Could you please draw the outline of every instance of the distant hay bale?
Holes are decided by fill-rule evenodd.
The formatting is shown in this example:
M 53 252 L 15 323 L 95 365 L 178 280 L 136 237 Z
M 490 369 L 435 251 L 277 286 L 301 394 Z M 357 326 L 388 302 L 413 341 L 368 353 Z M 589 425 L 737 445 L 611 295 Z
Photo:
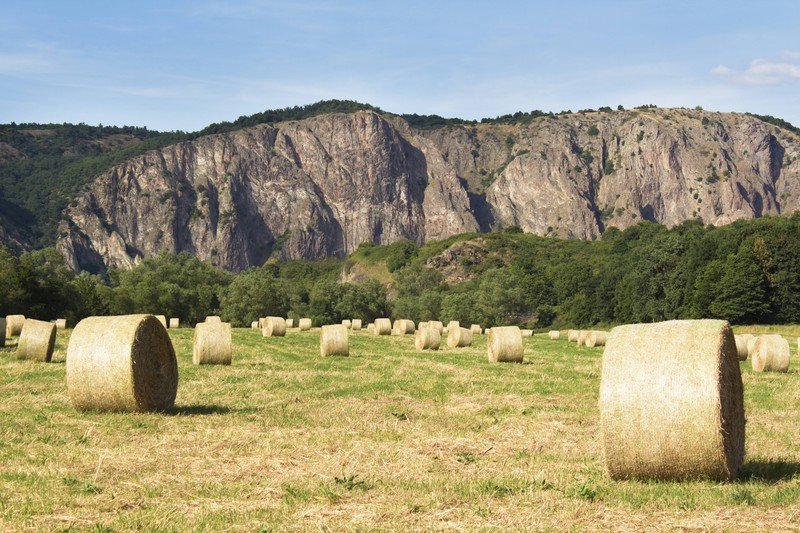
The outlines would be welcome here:
M 354 331 L 360 331 L 362 328 L 362 320 L 360 319 L 352 319 L 351 324 L 351 330 Z
M 748 347 L 750 342 L 754 337 L 752 334 L 743 334 L 739 335 L 734 335 L 738 358 L 741 362 L 747 360 L 749 353 Z
M 427 327 L 437 329 L 440 335 L 444 332 L 443 322 L 439 321 L 428 321 L 427 323 Z
M 169 321 L 169 328 L 172 329 L 178 329 L 180 326 L 180 319 L 178 318 L 170 318 Z
M 52 358 L 55 343 L 56 333 L 56 325 L 53 323 L 31 319 L 26 319 L 21 330 L 16 351 L 17 359 L 44 362 L 50 362 Z
M 260 317 L 257 322 L 258 326 L 257 325 L 258 329 L 261 329 L 263 326 L 263 322 L 264 318 Z M 288 324 L 289 321 L 287 320 L 287 327 L 290 327 Z
M 750 356 L 753 371 L 758 372 L 770 371 L 779 372 L 787 372 L 789 366 L 790 350 L 788 341 L 781 336 L 776 334 L 769 334 L 756 337 Z
M 558 340 L 560 337 L 560 331 L 555 330 L 551 330 L 548 334 L 549 339 L 554 340 Z
M 312 327 L 312 320 L 309 318 L 301 318 L 298 322 L 298 326 L 301 332 L 302 331 L 309 331 Z
M 211 316 L 206 316 L 205 321 L 207 323 L 222 323 L 222 320 L 220 316 L 213 315 Z
M 505 327 L 494 327 L 489 331 L 487 340 L 488 360 L 491 362 L 523 362 L 524 350 L 521 329 L 515 326 L 507 326 Z
M 482 334 L 482 327 L 478 324 L 471 324 L 470 329 L 474 335 L 478 335 Z
M 758 337 L 754 335 L 750 335 L 747 340 L 747 345 L 748 355 L 752 353 L 753 349 L 753 347 L 757 338 Z
M 419 322 L 419 323 L 417 327 L 418 330 L 422 329 L 426 327 L 428 327 L 428 322 Z
M 453 327 L 453 329 L 449 330 L 447 341 L 447 346 L 450 348 L 467 347 L 472 345 L 473 335 L 471 329 L 460 327 Z
M 567 332 L 567 338 L 568 342 L 577 342 L 578 340 L 579 334 L 579 330 L 569 329 Z
M 667 322 L 619 326 L 611 331 L 603 356 L 599 406 L 606 467 L 611 478 L 681 480 L 690 478 L 733 479 L 743 463 L 745 447 L 743 389 L 733 334 L 727 322 L 718 320 L 676 320 Z
M 352 321 L 348 319 L 344 319 L 343 321 L 342 319 L 342 325 L 344 325 L 347 329 L 351 329 L 352 325 Z
M 607 332 L 601 331 L 592 330 L 588 331 L 585 340 L 585 346 L 590 347 L 594 347 L 605 346 L 607 339 Z
M 252 321 L 251 324 L 251 329 L 259 329 L 259 322 L 257 321 Z
M 448 330 L 448 332 L 452 331 L 456 328 L 460 327 L 460 325 L 459 321 L 453 320 L 448 322 L 447 326 Z
M 400 335 L 413 334 L 416 330 L 415 324 L 412 320 L 404 319 L 400 319 L 395 321 L 393 329 L 395 329 Z
M 577 346 L 580 347 L 585 345 L 586 335 L 587 337 L 588 331 L 586 330 L 578 330 Z
M 218 322 L 206 322 L 197 324 L 194 330 L 193 345 L 193 361 L 195 365 L 211 364 L 222 365 L 230 365 L 232 361 L 232 331 L 230 323 Z
M 5 345 L 6 333 L 6 320 L 4 317 L 0 317 L 0 347 L 4 347 Z
M 373 333 L 377 336 L 386 335 L 390 335 L 392 330 L 392 324 L 390 318 L 379 318 L 374 321 L 373 326 Z
M 67 320 L 63 318 L 59 318 L 61 319 L 56 319 L 55 324 L 57 330 L 62 330 L 66 329 L 67 325 Z
M 154 315 L 156 319 L 160 322 L 165 329 L 167 328 L 167 320 L 165 315 Z
M 429 350 L 438 350 L 441 342 L 441 336 L 439 332 L 436 328 L 427 327 L 416 330 L 415 337 L 415 347 L 418 351 Z
M 285 336 L 286 332 L 286 321 L 281 317 L 265 317 L 262 323 L 262 336 L 267 337 Z
M 442 333 L 448 333 L 448 327 L 446 326 L 445 325 L 442 329 Z
M 529 329 L 525 329 L 521 330 L 522 337 L 529 337 L 533 336 L 533 330 Z
M 375 325 L 374 327 L 374 323 L 369 323 L 367 326 L 367 331 L 370 332 L 374 331 Z
M 7 315 L 6 318 L 6 337 L 19 336 L 22 330 L 23 325 L 25 321 L 25 315 Z
M 349 356 L 349 333 L 348 328 L 343 324 L 338 325 L 325 325 L 321 327 L 320 334 L 320 351 L 322 356 Z
M 296 327 L 295 320 L 296 319 L 291 318 L 287 318 L 286 321 L 286 327 L 288 328 L 292 328 Z
M 67 350 L 66 367 L 67 391 L 72 405 L 79 410 L 143 411 L 166 411 L 173 407 L 178 387 L 178 367 L 174 349 L 167 332 L 153 315 L 127 315 L 119 316 L 89 317 L 79 322 L 72 333 Z

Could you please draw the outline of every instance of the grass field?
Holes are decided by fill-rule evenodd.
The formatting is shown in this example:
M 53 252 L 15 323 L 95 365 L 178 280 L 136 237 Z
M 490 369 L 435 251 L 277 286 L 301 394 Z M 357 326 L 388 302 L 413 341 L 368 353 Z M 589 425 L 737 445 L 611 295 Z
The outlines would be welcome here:
M 180 381 L 175 410 L 169 414 L 82 413 L 73 409 L 67 399 L 64 361 L 69 332 L 59 332 L 53 364 L 16 361 L 13 345 L 0 349 L 0 529 L 7 531 L 39 530 L 50 531 L 391 530 L 800 530 L 800 390 L 797 345 L 800 326 L 772 328 L 740 328 L 738 332 L 775 330 L 789 338 L 793 356 L 788 374 L 753 374 L 748 360 L 742 364 L 747 422 L 747 454 L 744 478 L 732 483 L 612 482 L 604 472 L 597 405 L 602 351 L 537 336 L 525 339 L 525 364 L 488 364 L 484 336 L 477 336 L 473 348 L 415 353 L 412 336 L 377 338 L 365 332 L 351 335 L 351 357 L 320 358 L 318 329 L 302 333 L 292 329 L 286 338 L 263 338 L 258 330 L 234 329 L 234 359 L 230 368 L 191 365 L 192 329 L 170 330 L 179 361 Z

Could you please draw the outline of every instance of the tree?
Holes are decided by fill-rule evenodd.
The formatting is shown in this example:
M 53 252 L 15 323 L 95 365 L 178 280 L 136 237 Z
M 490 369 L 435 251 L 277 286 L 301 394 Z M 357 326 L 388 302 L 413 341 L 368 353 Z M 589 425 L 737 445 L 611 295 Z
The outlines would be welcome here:
M 262 267 L 240 273 L 221 293 L 220 298 L 221 316 L 235 325 L 246 326 L 262 317 L 271 316 L 287 316 L 290 306 L 290 302 L 285 286 L 285 282 L 275 276 L 276 272 L 272 268 Z

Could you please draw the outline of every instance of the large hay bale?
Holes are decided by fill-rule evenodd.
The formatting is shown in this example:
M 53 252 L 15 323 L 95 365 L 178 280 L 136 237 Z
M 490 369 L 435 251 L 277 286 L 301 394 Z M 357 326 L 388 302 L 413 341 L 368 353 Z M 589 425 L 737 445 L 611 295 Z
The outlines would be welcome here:
M 180 326 L 180 319 L 178 318 L 170 318 L 169 321 L 169 328 L 172 329 L 178 329 Z
M 790 350 L 788 341 L 781 336 L 776 334 L 770 334 L 768 335 L 761 335 L 757 337 L 753 345 L 753 349 L 750 353 L 752 367 L 753 371 L 758 372 L 770 371 L 779 372 L 787 372 L 789 366 Z
M 193 361 L 195 365 L 211 364 L 224 365 L 230 365 L 232 361 L 232 329 L 230 323 L 218 322 L 206 322 L 197 324 L 194 330 L 193 345 Z
M 339 325 L 325 325 L 321 327 L 320 334 L 320 351 L 322 356 L 349 356 L 349 332 L 347 326 L 341 324 Z
M 534 332 L 530 329 L 522 329 L 521 332 L 522 336 L 525 337 L 532 337 Z
M 300 331 L 309 331 L 312 327 L 312 320 L 309 318 L 301 318 L 298 322 L 298 326 Z
M 560 331 L 556 330 L 552 330 L 548 332 L 548 335 L 549 339 L 554 340 L 558 340 L 560 337 Z
M 400 319 L 395 321 L 393 329 L 395 329 L 400 335 L 413 334 L 416 330 L 415 324 L 412 320 L 404 319 Z
M 352 320 L 347 319 L 343 319 L 341 324 L 345 326 L 348 330 L 349 329 L 352 327 Z
M 474 335 L 478 335 L 482 334 L 483 331 L 481 325 L 477 324 L 471 324 L 470 329 Z
M 448 332 L 452 331 L 457 328 L 460 327 L 460 322 L 455 320 L 453 320 L 448 322 L 447 326 L 448 330 Z
M 590 330 L 592 331 L 588 331 L 585 340 L 585 346 L 590 347 L 594 347 L 605 346 L 607 341 L 607 337 L 608 333 L 604 331 Z
M 56 325 L 53 323 L 31 319 L 26 319 L 21 330 L 16 351 L 17 359 L 45 362 L 50 362 L 52 358 L 55 343 L 56 333 Z
M 442 322 L 440 321 L 428 321 L 427 323 L 427 327 L 437 329 L 440 335 L 444 332 L 444 327 Z
M 678 480 L 693 478 L 731 479 L 736 476 L 742 464 L 745 447 L 743 389 L 734 338 L 728 322 L 717 320 L 677 320 L 667 322 L 621 326 L 611 330 L 603 356 L 600 394 L 601 425 L 606 467 L 613 480 L 628 478 Z
M 577 347 L 581 347 L 585 345 L 586 336 L 588 335 L 588 331 L 586 330 L 578 330 Z
M 281 317 L 265 317 L 262 324 L 262 336 L 266 337 L 285 336 L 286 332 L 286 321 Z
M 392 324 L 390 318 L 379 318 L 374 321 L 373 326 L 373 331 L 374 335 L 378 336 L 385 335 L 390 335 L 392 330 Z
M 213 315 L 211 316 L 206 316 L 205 321 L 207 323 L 222 323 L 222 320 L 220 316 Z
M 741 362 L 742 361 L 746 360 L 749 354 L 748 346 L 751 340 L 754 336 L 751 334 L 742 334 L 740 335 L 734 335 L 738 358 Z
M 167 320 L 165 315 L 154 315 L 156 319 L 160 322 L 165 329 L 167 328 Z
M 471 329 L 460 327 L 455 327 L 448 332 L 447 345 L 450 348 L 463 347 L 472 346 L 473 334 Z
M 507 326 L 505 327 L 494 327 L 489 331 L 487 340 L 488 360 L 491 362 L 523 362 L 524 350 L 521 329 L 515 326 Z
M 576 342 L 578 341 L 579 331 L 577 330 L 572 329 L 568 329 L 567 334 L 567 338 L 568 342 Z
M 67 320 L 63 318 L 61 318 L 55 320 L 55 325 L 57 330 L 65 330 L 67 326 Z
M 286 321 L 286 327 L 288 328 L 292 328 L 296 327 L 295 323 L 295 319 L 291 318 L 287 318 Z
M 4 317 L 0 317 L 0 347 L 4 347 L 5 345 L 6 333 L 6 320 Z
M 418 351 L 429 350 L 438 350 L 441 342 L 441 336 L 439 332 L 436 328 L 427 327 L 416 330 L 415 337 L 415 347 Z
M 178 368 L 175 353 L 167 331 L 152 314 L 117 316 L 91 317 L 79 322 L 72 333 L 67 351 L 66 374 L 68 395 L 73 406 L 81 410 L 145 411 L 165 411 L 173 407 L 178 385 Z
M 25 315 L 7 315 L 6 318 L 6 337 L 19 336 L 22 330 L 23 325 L 25 321 Z
M 360 319 L 352 319 L 351 324 L 351 330 L 354 331 L 360 331 L 362 328 L 362 320 Z

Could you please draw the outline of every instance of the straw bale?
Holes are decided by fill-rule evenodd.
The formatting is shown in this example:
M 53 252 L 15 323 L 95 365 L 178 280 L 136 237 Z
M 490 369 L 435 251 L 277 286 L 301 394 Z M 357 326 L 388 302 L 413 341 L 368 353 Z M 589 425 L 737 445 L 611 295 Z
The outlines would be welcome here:
M 608 333 L 604 331 L 590 330 L 592 331 L 588 331 L 585 340 L 585 346 L 590 347 L 594 347 L 605 346 L 607 339 Z
M 296 319 L 291 318 L 287 318 L 286 321 L 286 327 L 288 328 L 292 328 L 296 327 L 295 320 Z
M 459 321 L 454 320 L 450 321 L 449 321 L 447 325 L 448 331 L 452 331 L 456 328 L 460 327 L 460 325 Z
M 413 334 L 416 330 L 415 324 L 412 320 L 404 319 L 400 319 L 395 321 L 393 329 L 395 329 L 400 335 Z
M 448 333 L 447 341 L 447 345 L 449 348 L 464 347 L 472 346 L 473 334 L 471 329 L 460 327 L 455 327 Z
M 174 349 L 167 332 L 153 315 L 127 315 L 119 316 L 89 317 L 79 322 L 72 333 L 67 350 L 66 373 L 68 395 L 73 406 L 80 410 L 149 411 L 166 411 L 173 407 L 178 385 L 178 368 Z
M 533 336 L 533 330 L 529 329 L 522 329 L 521 332 L 522 336 L 525 337 L 529 337 Z
M 505 327 L 494 327 L 489 331 L 487 340 L 488 360 L 491 362 L 523 362 L 524 350 L 521 329 L 515 326 L 507 326 Z
M 367 326 L 367 331 L 370 332 L 374 331 L 375 326 L 374 323 L 369 323 Z
M 259 323 L 258 321 L 255 321 L 251 322 L 251 329 L 259 329 Z
M 373 326 L 373 332 L 376 336 L 385 335 L 390 335 L 392 330 L 392 324 L 390 318 L 379 318 L 374 321 Z
M 470 329 L 474 335 L 479 335 L 483 333 L 482 327 L 478 324 L 471 324 Z
M 720 320 L 676 320 L 667 322 L 620 326 L 611 331 L 603 356 L 600 395 L 601 426 L 606 468 L 612 479 L 648 479 L 681 480 L 693 478 L 728 480 L 736 477 L 743 462 L 745 446 L 743 390 L 734 337 L 728 323 Z
M 56 333 L 56 326 L 54 323 L 31 319 L 26 319 L 21 330 L 16 351 L 17 359 L 45 362 L 50 362 L 52 358 L 55 343 Z
M 567 338 L 568 342 L 578 342 L 579 330 L 569 329 L 567 332 Z
M 165 315 L 154 315 L 156 319 L 160 322 L 165 329 L 167 328 L 167 320 Z
M 208 323 L 222 323 L 222 320 L 220 316 L 212 315 L 214 316 L 208 316 L 205 318 L 205 322 Z
M 232 331 L 230 323 L 218 322 L 206 322 L 197 324 L 194 330 L 193 345 L 193 364 L 198 365 L 207 364 L 230 365 L 232 361 Z
M 441 342 L 441 336 L 439 332 L 436 328 L 427 327 L 416 330 L 415 337 L 415 347 L 418 351 L 429 350 L 438 350 Z
M 6 337 L 19 336 L 21 332 L 25 319 L 25 315 L 7 315 L 6 318 Z
M 423 328 L 428 327 L 428 322 L 419 322 L 417 328 L 418 330 Z
M 169 328 L 172 329 L 178 329 L 180 326 L 180 319 L 178 318 L 170 318 L 169 321 Z
M 548 332 L 549 339 L 554 340 L 558 340 L 560 337 L 560 331 L 554 330 L 552 330 Z
M 352 325 L 352 321 L 348 319 L 344 319 L 343 321 L 342 319 L 342 325 L 344 325 L 347 329 L 351 329 Z
M 285 336 L 286 332 L 286 321 L 281 317 L 265 317 L 262 323 L 262 336 L 266 337 L 281 336 Z
M 67 328 L 67 320 L 63 318 L 61 318 L 55 320 L 55 325 L 57 330 L 63 330 Z
M 444 332 L 443 323 L 440 321 L 428 321 L 427 324 L 428 327 L 437 329 L 437 330 L 440 334 L 440 335 Z
M 747 347 L 748 355 L 752 353 L 755 342 L 758 336 L 754 335 L 750 335 L 747 340 Z
M 739 335 L 735 335 L 735 341 L 737 350 L 738 358 L 741 362 L 748 358 L 749 352 L 748 346 L 750 345 L 751 339 L 754 343 L 754 335 L 750 334 L 743 334 Z
M 770 371 L 779 372 L 787 372 L 789 366 L 790 350 L 788 341 L 780 335 L 774 334 L 762 335 L 757 337 L 753 345 L 753 349 L 750 353 L 752 366 L 753 371 L 758 372 Z
M 587 337 L 588 331 L 586 330 L 579 330 L 578 333 L 577 346 L 580 347 L 585 345 L 586 335 Z
M 348 328 L 343 324 L 338 325 L 325 325 L 321 327 L 320 334 L 320 351 L 322 356 L 349 356 L 349 333 Z
M 352 319 L 351 324 L 351 330 L 354 331 L 360 331 L 362 328 L 362 320 L 360 319 Z
M 298 326 L 301 332 L 302 331 L 309 331 L 312 327 L 312 320 L 309 318 L 301 318 L 298 322 Z

